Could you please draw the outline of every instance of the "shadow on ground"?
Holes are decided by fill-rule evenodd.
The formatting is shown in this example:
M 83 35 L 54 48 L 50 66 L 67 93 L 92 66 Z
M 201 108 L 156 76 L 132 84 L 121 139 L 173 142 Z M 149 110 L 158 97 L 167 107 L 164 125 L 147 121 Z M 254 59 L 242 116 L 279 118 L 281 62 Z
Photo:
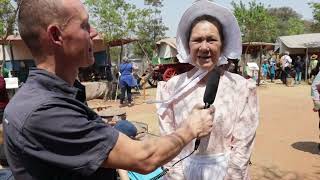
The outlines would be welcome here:
M 315 154 L 320 155 L 318 147 L 319 144 L 316 142 L 295 142 L 297 143 L 293 143 L 291 146 L 295 149 L 306 152 L 313 154 Z
M 251 176 L 250 176 L 252 180 L 318 180 L 320 171 L 316 172 L 312 174 L 302 174 L 294 172 L 288 171 L 284 171 L 279 168 L 279 167 L 274 166 L 266 167 L 268 166 L 258 165 L 252 165 L 251 168 L 250 172 Z

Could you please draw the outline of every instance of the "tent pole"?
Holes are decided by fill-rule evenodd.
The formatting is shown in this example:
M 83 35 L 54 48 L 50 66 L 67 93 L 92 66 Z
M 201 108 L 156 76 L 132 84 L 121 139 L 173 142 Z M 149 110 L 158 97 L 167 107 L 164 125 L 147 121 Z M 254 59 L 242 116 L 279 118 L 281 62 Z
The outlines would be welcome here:
M 305 78 L 304 76 L 305 80 L 306 82 L 308 80 L 307 76 L 308 78 L 308 63 L 309 65 L 308 58 L 309 60 L 308 53 L 308 48 L 306 48 L 305 54 L 306 52 L 305 59 Z

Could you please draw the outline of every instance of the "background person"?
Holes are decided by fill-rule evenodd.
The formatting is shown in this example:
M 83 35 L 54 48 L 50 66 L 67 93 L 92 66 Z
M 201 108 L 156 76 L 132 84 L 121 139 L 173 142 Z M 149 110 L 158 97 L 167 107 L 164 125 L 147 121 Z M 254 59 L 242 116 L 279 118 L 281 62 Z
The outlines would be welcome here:
M 291 56 L 290 58 L 289 53 L 287 50 L 282 56 L 280 60 L 282 68 L 281 78 L 283 83 L 286 85 L 287 85 L 287 78 L 291 77 L 290 76 L 291 67 L 292 61 Z
M 319 126 L 319 132 L 320 130 L 320 73 L 318 73 L 313 82 L 311 86 L 311 95 L 313 102 L 313 111 L 318 113 L 319 121 L 318 128 Z M 318 146 L 319 152 L 320 150 L 320 144 L 319 142 Z M 320 134 L 319 137 L 320 139 Z
M 2 167 L 2 169 L 0 171 L 0 179 L 6 179 L 8 180 L 13 178 L 12 173 L 8 167 L 8 164 L 7 159 L 5 155 L 4 149 L 3 130 L 3 118 L 4 110 L 9 101 L 8 94 L 6 88 L 6 83 L 4 78 L 2 75 L 3 69 L 1 64 L 0 69 L 0 164 Z
M 119 71 L 121 75 L 120 76 L 120 85 L 121 91 L 120 100 L 120 104 L 123 104 L 126 96 L 127 96 L 128 105 L 131 105 L 132 101 L 132 95 L 131 91 L 132 87 L 136 87 L 137 85 L 137 83 L 133 76 L 133 67 L 132 63 L 130 63 L 127 57 L 124 57 L 122 62 L 120 65 Z
M 300 84 L 301 82 L 302 73 L 303 69 L 303 63 L 300 56 L 297 56 L 297 58 L 294 65 L 295 71 L 295 84 Z
M 317 70 L 318 59 L 317 61 L 318 56 L 316 54 L 312 54 L 314 55 L 311 55 L 309 65 L 309 71 L 308 69 L 310 81 L 312 83 L 319 70 Z
M 274 80 L 276 76 L 276 62 L 271 60 L 270 63 L 270 76 L 271 82 L 274 82 Z
M 221 65 L 228 63 L 226 59 L 235 59 L 240 58 L 242 52 L 241 35 L 239 27 L 237 22 L 231 11 L 215 3 L 205 0 L 194 2 L 184 13 L 178 26 L 177 37 L 177 43 L 178 57 L 180 62 L 194 64 L 195 68 L 185 73 L 173 77 L 167 82 L 160 81 L 158 85 L 157 94 L 157 100 L 163 103 L 157 105 L 157 111 L 159 118 L 160 130 L 163 135 L 171 133 L 184 124 L 186 116 L 193 105 L 203 101 L 203 97 L 207 82 L 207 72 Z M 239 75 L 225 71 L 220 67 L 221 72 L 220 81 L 215 101 L 212 105 L 217 109 L 212 120 L 216 123 L 211 133 L 208 137 L 202 138 L 198 151 L 194 154 L 172 168 L 171 165 L 180 159 L 190 154 L 194 149 L 194 142 L 188 144 L 177 158 L 164 166 L 169 168 L 169 172 L 165 178 L 169 180 L 212 180 L 235 179 L 248 179 L 248 164 L 254 142 L 256 129 L 258 125 L 258 107 L 255 82 L 252 80 L 247 80 Z
M 266 82 L 268 74 L 270 74 L 269 71 L 269 65 L 267 61 L 268 60 L 265 60 L 262 65 L 262 72 L 263 80 Z

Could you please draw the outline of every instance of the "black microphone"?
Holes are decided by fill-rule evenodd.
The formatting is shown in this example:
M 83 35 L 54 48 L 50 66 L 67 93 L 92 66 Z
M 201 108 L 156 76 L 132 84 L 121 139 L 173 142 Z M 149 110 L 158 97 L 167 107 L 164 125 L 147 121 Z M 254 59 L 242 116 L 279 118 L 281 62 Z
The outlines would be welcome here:
M 206 86 L 205 92 L 204 94 L 203 101 L 205 104 L 204 110 L 210 107 L 213 103 L 215 99 L 217 93 L 220 77 L 220 71 L 219 67 L 215 67 L 212 71 L 209 72 L 208 76 L 208 80 Z M 197 150 L 200 144 L 200 140 L 201 139 L 197 138 L 195 143 L 195 147 L 194 150 Z

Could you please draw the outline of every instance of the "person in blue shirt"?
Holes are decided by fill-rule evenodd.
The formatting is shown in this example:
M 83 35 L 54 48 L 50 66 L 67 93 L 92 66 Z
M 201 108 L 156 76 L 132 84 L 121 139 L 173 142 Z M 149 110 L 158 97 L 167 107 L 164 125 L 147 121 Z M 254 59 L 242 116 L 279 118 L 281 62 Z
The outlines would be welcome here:
M 131 64 L 126 56 L 125 58 L 124 56 L 123 61 L 120 65 L 120 79 L 119 83 L 121 90 L 120 100 L 120 104 L 123 104 L 125 99 L 125 94 L 127 94 L 127 99 L 129 107 L 132 103 L 132 95 L 131 91 L 132 87 L 136 87 L 137 85 L 137 83 L 133 76 L 132 71 L 133 73 L 133 67 L 132 62 Z
M 276 63 L 274 59 L 273 58 L 270 62 L 270 76 L 271 82 L 274 82 L 275 77 L 276 73 Z
M 269 65 L 266 60 L 265 60 L 263 64 L 262 65 L 262 72 L 263 80 L 266 81 L 268 73 L 269 73 Z

